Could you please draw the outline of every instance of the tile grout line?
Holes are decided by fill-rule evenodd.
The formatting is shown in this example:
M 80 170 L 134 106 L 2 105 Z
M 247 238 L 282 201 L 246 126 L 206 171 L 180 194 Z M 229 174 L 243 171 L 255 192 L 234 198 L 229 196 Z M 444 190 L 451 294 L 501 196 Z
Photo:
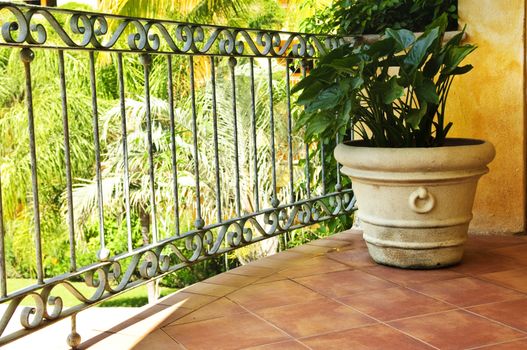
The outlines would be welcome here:
M 476 350 L 480 349 L 482 350 L 489 349 L 490 346 L 500 345 L 505 344 L 514 343 L 520 341 L 527 340 L 527 338 L 520 338 L 518 339 L 510 340 L 488 344 L 483 345 L 474 347 L 466 348 L 463 350 Z
M 432 347 L 434 349 L 440 350 L 440 349 L 425 341 L 412 335 L 405 332 L 394 327 L 387 323 L 387 322 L 391 322 L 396 320 L 386 321 L 386 322 L 365 313 L 357 309 L 352 306 L 346 304 L 337 299 L 333 299 L 334 301 L 346 306 L 372 319 L 376 321 L 380 324 L 384 325 L 417 341 L 423 343 L 428 346 Z M 453 310 L 445 310 L 447 311 L 442 311 L 444 312 L 451 311 Z M 439 313 L 443 313 L 441 312 L 436 312 Z M 428 313 L 431 314 L 435 314 L 433 313 Z
M 417 341 L 433 348 L 433 349 L 440 350 L 436 347 L 422 340 L 397 329 L 390 325 L 376 318 L 366 314 L 363 312 L 352 307 L 352 306 L 345 304 L 338 300 L 324 295 L 319 293 L 307 286 L 303 286 L 309 289 L 314 292 L 328 299 L 350 308 L 355 311 L 373 320 L 377 321 L 377 323 L 382 324 L 388 327 Z M 342 332 L 347 331 L 342 329 L 341 331 L 337 331 L 329 332 L 317 335 L 318 336 L 322 336 L 320 335 Z M 366 325 L 359 327 L 355 327 L 346 330 L 354 329 L 366 327 L 374 325 L 375 324 Z M 305 339 L 310 337 L 298 338 L 301 339 Z M 303 285 L 295 281 L 293 281 L 302 286 Z M 350 294 L 351 297 L 354 294 Z
M 182 344 L 182 343 L 178 341 L 165 331 L 164 329 L 160 328 L 161 331 L 165 334 L 177 344 L 181 346 L 183 349 L 184 350 L 188 350 L 188 348 Z
M 473 311 L 463 308 L 462 310 L 473 315 L 487 320 L 505 327 L 508 328 L 512 329 L 525 335 L 526 337 L 527 335 L 527 331 L 525 330 L 520 329 L 510 325 L 506 324 L 502 322 L 483 315 L 477 313 Z
M 527 295 L 527 291 L 523 291 L 503 284 L 499 282 L 488 279 L 486 279 L 480 275 L 475 275 L 474 278 L 484 282 L 488 283 L 507 289 L 511 290 Z M 514 271 L 527 270 L 527 266 L 525 266 L 515 269 L 509 269 L 497 272 L 492 272 L 495 273 L 511 272 Z
M 275 325 L 249 309 L 248 309 L 242 305 L 239 304 L 234 301 L 232 302 L 234 302 L 242 308 L 244 309 L 250 314 L 256 317 L 272 327 L 276 329 L 285 335 L 289 338 L 291 338 L 288 340 L 295 340 L 296 338 L 284 330 Z M 260 344 L 263 345 L 268 345 L 266 344 Z

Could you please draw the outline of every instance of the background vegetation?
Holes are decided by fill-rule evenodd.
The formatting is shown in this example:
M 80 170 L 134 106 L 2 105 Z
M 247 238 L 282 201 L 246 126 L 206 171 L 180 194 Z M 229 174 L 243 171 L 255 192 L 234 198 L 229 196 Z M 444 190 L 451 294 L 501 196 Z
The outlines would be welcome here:
M 304 21 L 303 27 L 307 32 L 334 33 L 341 35 L 364 34 L 381 34 L 386 28 L 399 29 L 403 28 L 418 32 L 424 31 L 427 25 L 442 14 L 446 12 L 448 19 L 448 30 L 457 30 L 457 0 L 338 0 L 334 0 L 333 4 L 318 12 Z

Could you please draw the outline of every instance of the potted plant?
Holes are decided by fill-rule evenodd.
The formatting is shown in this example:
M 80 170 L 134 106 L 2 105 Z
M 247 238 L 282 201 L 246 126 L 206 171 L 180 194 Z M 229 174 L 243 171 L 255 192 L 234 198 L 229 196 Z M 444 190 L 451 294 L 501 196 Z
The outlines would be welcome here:
M 350 140 L 356 134 L 360 140 L 339 143 L 334 152 L 335 159 L 343 165 L 341 171 L 350 177 L 357 202 L 358 214 L 370 255 L 378 263 L 406 268 L 436 268 L 458 263 L 462 257 L 478 179 L 488 171 L 487 164 L 495 157 L 494 147 L 488 142 L 479 140 L 446 138 L 452 124 L 445 119 L 447 97 L 454 77 L 469 72 L 472 65 L 461 66 L 462 60 L 474 50 L 475 46 L 461 43 L 464 31 L 443 42 L 447 20 L 445 16 L 436 19 L 418 39 L 411 31 L 387 29 L 379 41 L 369 45 L 339 47 L 320 59 L 316 68 L 292 89 L 301 92 L 297 102 L 305 108 L 299 118 L 297 127 L 304 128 L 306 140 L 334 138 L 336 133 Z

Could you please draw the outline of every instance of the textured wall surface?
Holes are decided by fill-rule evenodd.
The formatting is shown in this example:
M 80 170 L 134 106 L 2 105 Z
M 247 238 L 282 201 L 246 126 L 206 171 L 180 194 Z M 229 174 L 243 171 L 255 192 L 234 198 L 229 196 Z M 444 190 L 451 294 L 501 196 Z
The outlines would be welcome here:
M 525 0 L 459 0 L 459 14 L 461 26 L 467 25 L 467 41 L 478 44 L 478 49 L 465 60 L 475 66 L 474 70 L 465 76 L 458 77 L 452 88 L 448 109 L 449 116 L 454 125 L 450 136 L 480 138 L 491 141 L 496 146 L 496 157 L 490 166 L 490 173 L 481 178 L 473 212 L 474 216 L 470 231 L 474 233 L 491 233 L 510 234 L 525 231 L 525 100 L 524 85 L 525 77 L 524 64 Z

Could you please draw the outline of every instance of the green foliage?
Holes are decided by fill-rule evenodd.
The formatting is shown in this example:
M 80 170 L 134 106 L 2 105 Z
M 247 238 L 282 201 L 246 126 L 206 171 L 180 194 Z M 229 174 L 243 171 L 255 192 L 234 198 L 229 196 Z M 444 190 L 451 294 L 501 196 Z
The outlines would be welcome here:
M 445 109 L 448 93 L 454 77 L 470 71 L 471 65 L 459 66 L 462 60 L 475 49 L 475 45 L 461 45 L 462 31 L 443 45 L 444 32 L 447 26 L 447 16 L 443 16 L 436 20 L 418 39 L 411 31 L 404 29 L 387 29 L 382 39 L 372 44 L 355 47 L 349 45 L 338 48 L 323 57 L 311 74 L 294 87 L 293 91 L 302 91 L 297 103 L 306 107 L 298 121 L 297 128 L 306 127 L 306 140 L 333 138 L 336 130 L 340 135 L 349 135 L 351 124 L 354 132 L 358 133 L 367 145 L 381 147 L 430 147 L 443 145 L 452 123 L 445 123 Z
M 250 28 L 265 29 L 279 29 L 282 25 L 285 19 L 285 13 L 276 0 L 261 0 L 257 1 L 254 1 L 249 5 L 247 13 L 246 13 L 231 24 L 237 26 L 242 26 Z
M 224 261 L 224 256 L 214 257 L 181 270 L 177 271 L 177 273 L 167 275 L 161 279 L 160 284 L 163 286 L 170 288 L 183 288 L 218 274 L 226 271 Z M 236 263 L 232 262 L 229 267 L 236 267 Z
M 447 13 L 448 24 L 447 29 L 452 30 L 457 29 L 457 0 L 449 0 L 445 1 L 439 0 L 336 0 L 332 5 L 314 15 L 303 23 L 304 30 L 329 33 L 335 32 L 341 35 L 358 34 L 371 34 L 380 33 L 389 28 L 399 29 L 404 28 L 414 31 L 423 31 L 427 25 L 444 13 Z

